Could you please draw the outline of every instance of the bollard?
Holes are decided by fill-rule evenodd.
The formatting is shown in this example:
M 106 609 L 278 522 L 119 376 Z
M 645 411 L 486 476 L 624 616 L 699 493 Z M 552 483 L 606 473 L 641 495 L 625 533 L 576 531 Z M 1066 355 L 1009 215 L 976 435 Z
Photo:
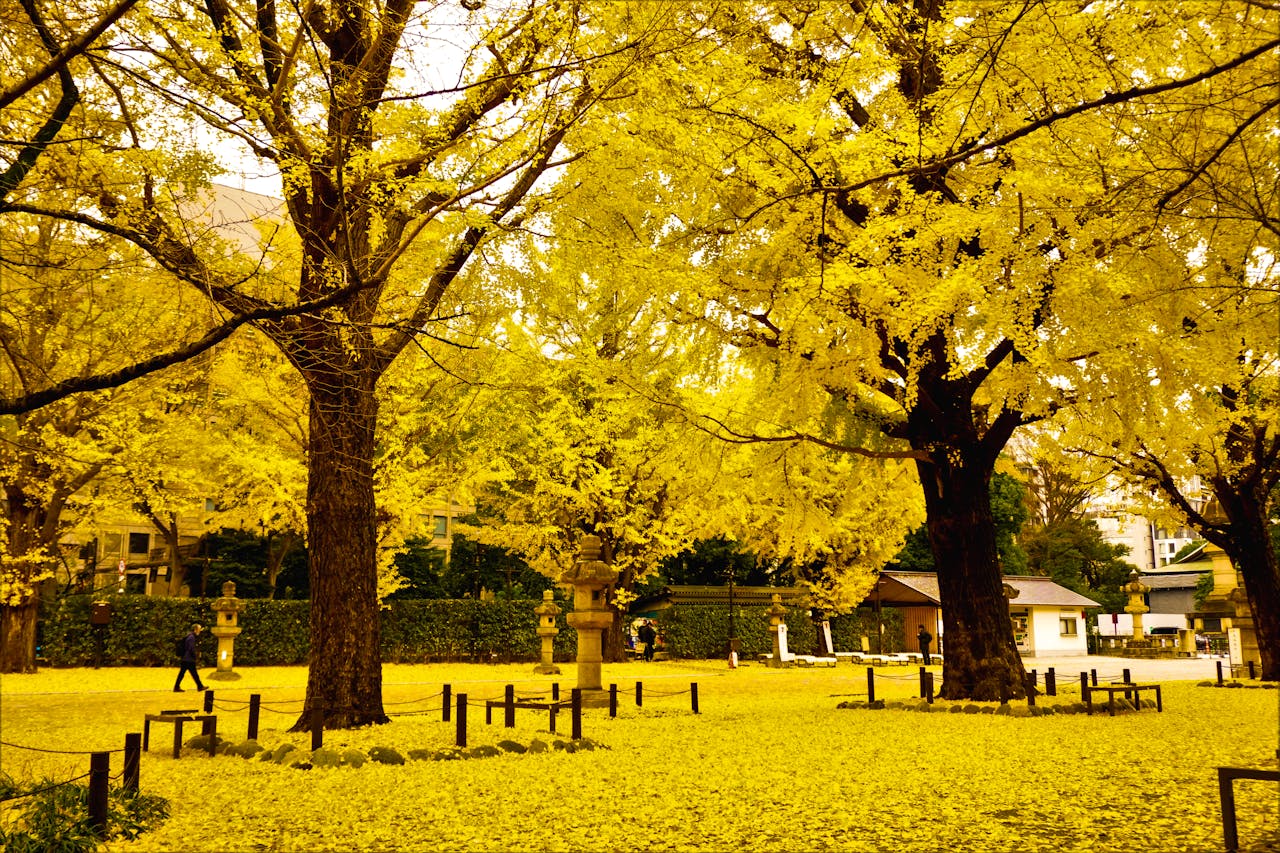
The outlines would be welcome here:
M 205 721 L 203 728 L 201 733 L 207 736 L 208 748 L 208 754 L 212 757 L 216 755 L 217 735 L 217 719 L 216 716 Z
M 926 692 L 927 671 L 925 667 L 921 666 L 918 673 L 919 681 L 919 694 L 921 698 L 925 698 Z
M 211 688 L 204 691 L 203 708 L 203 713 L 208 714 L 212 713 L 213 709 L 214 696 L 214 692 Z
M 485 724 L 488 725 L 492 724 L 492 705 L 486 702 L 485 711 Z
M 698 694 L 698 686 L 696 682 L 693 682 L 690 689 L 691 695 L 691 703 L 692 713 L 696 714 L 700 714 Z
M 1035 707 L 1036 703 L 1036 696 L 1038 692 L 1038 688 L 1033 680 L 1025 685 L 1026 691 L 1026 699 L 1029 707 Z
M 1080 674 L 1080 689 L 1082 702 L 1084 697 L 1088 695 L 1089 683 L 1088 673 L 1082 671 Z
M 617 699 L 617 687 L 616 683 L 611 683 L 609 689 L 609 713 L 610 717 L 616 717 L 618 704 Z
M 467 695 L 464 693 L 458 693 L 456 699 L 457 703 L 456 716 L 456 737 L 455 742 L 458 747 L 467 747 Z
M 1223 674 L 1222 661 L 1216 661 L 1216 666 L 1217 684 L 1221 686 L 1224 682 Z
M 876 701 L 875 696 L 874 669 L 873 667 L 867 667 L 866 670 L 868 698 L 868 703 L 872 703 Z
M 560 686 L 558 682 L 552 683 L 552 700 L 558 702 L 560 698 Z
M 1038 687 L 1039 683 L 1038 676 L 1038 672 L 1035 668 L 1030 671 L 1030 685 Z
M 934 674 L 930 672 L 926 674 L 926 695 L 925 697 L 928 704 L 934 704 Z
M 582 697 L 580 688 L 573 688 L 571 692 L 572 728 L 571 729 L 571 739 L 576 740 L 582 740 Z
M 504 701 L 504 728 L 515 728 L 515 708 L 514 685 L 506 685 Z
M 248 694 L 248 739 L 253 740 L 257 740 L 257 719 L 262 708 L 262 698 L 260 694 L 254 693 Z
M 1256 678 L 1255 671 L 1255 661 L 1251 660 L 1247 661 L 1248 677 L 1251 680 Z
M 442 722 L 449 722 L 451 717 L 451 684 L 443 684 L 442 689 L 443 702 L 442 705 Z
M 1098 682 L 1096 669 L 1091 669 L 1090 672 L 1091 686 L 1097 686 Z
M 141 733 L 126 733 L 123 760 L 122 786 L 124 790 L 135 795 L 139 792 L 139 786 L 141 743 Z
M 109 769 L 110 752 L 92 752 L 90 761 L 88 810 L 91 828 L 99 838 L 105 838 L 107 827 Z
M 1056 696 L 1056 675 L 1054 667 L 1048 667 L 1045 677 L 1045 682 L 1046 694 L 1050 696 Z
M 643 693 L 642 682 L 637 681 L 635 685 L 635 703 L 637 707 L 641 707 L 643 703 Z
M 553 702 L 549 704 L 549 731 L 552 735 L 556 733 L 556 723 L 558 708 L 558 702 Z
M 311 747 L 312 751 L 322 748 L 323 744 L 324 716 L 324 709 L 320 706 L 311 708 L 309 726 L 311 733 Z
M 1124 668 L 1122 671 L 1122 679 L 1125 684 L 1131 683 L 1131 676 L 1130 669 Z

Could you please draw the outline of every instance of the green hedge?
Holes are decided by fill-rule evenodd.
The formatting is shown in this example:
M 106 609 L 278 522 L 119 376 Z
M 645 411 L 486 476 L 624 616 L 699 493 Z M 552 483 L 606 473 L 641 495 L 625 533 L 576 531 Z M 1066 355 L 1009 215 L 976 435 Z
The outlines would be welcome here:
M 539 600 L 513 601 L 439 600 L 394 601 L 382 613 L 382 660 L 389 662 L 418 662 L 448 660 L 537 661 L 541 644 L 535 630 L 539 619 L 533 611 Z M 104 634 L 103 665 L 162 666 L 175 665 L 174 640 L 185 635 L 194 621 L 211 627 L 216 621 L 211 599 L 173 598 L 115 595 L 98 598 L 112 603 L 112 619 Z M 308 628 L 309 601 L 244 599 L 238 621 L 242 631 L 235 641 L 235 661 L 238 666 L 302 664 L 307 661 L 309 645 Z M 41 655 L 53 666 L 85 666 L 96 661 L 96 637 L 89 623 L 90 600 L 86 595 L 63 599 L 45 609 L 41 635 Z M 567 627 L 563 613 L 556 619 L 560 630 L 554 645 L 557 660 L 571 660 L 577 633 Z M 202 664 L 213 665 L 216 640 L 207 630 L 201 637 Z
M 465 600 L 394 600 L 382 613 L 381 657 L 385 662 L 476 661 L 536 661 L 541 642 L 536 633 L 538 600 L 487 601 Z M 145 597 L 136 595 L 105 596 L 112 606 L 112 619 L 104 634 L 103 665 L 174 666 L 173 640 L 185 636 L 191 623 L 215 624 L 211 599 Z M 242 632 L 235 640 L 235 661 L 238 666 L 303 664 L 308 658 L 308 601 L 300 600 L 243 599 L 239 622 Z M 89 623 L 90 597 L 76 595 L 48 605 L 43 615 L 40 654 L 53 666 L 90 666 L 96 661 L 96 637 Z M 672 607 L 657 614 L 657 622 L 671 657 L 693 659 L 723 658 L 728 634 L 728 606 Z M 772 639 L 763 608 L 735 608 L 735 627 L 743 659 L 772 651 Z M 863 610 L 830 619 L 836 650 L 860 650 L 862 635 L 875 636 L 873 612 Z M 808 653 L 816 647 L 816 629 L 802 609 L 788 614 L 788 646 L 794 653 Z M 886 652 L 903 649 L 902 613 L 887 607 L 883 612 Z M 554 638 L 555 660 L 572 660 L 577 634 L 567 626 L 563 612 L 556 619 L 561 632 Z M 202 636 L 202 663 L 213 665 L 216 641 L 207 630 Z M 569 602 L 558 602 L 564 611 L 570 609 Z
M 729 631 L 729 608 L 725 606 L 700 605 L 681 607 L 677 606 L 658 612 L 656 621 L 665 640 L 667 650 L 673 657 L 698 659 L 717 658 L 726 656 Z M 745 659 L 772 652 L 772 636 L 764 609 L 734 607 L 734 630 L 740 642 L 740 658 Z M 860 651 L 862 635 L 875 637 L 875 616 L 871 610 L 860 610 L 855 613 L 833 617 L 829 620 L 835 650 Z M 816 651 L 817 629 L 804 611 L 796 609 L 785 617 L 788 630 L 788 648 L 792 653 L 805 654 Z M 882 612 L 885 629 L 885 651 L 901 650 L 903 646 L 902 613 L 886 607 Z

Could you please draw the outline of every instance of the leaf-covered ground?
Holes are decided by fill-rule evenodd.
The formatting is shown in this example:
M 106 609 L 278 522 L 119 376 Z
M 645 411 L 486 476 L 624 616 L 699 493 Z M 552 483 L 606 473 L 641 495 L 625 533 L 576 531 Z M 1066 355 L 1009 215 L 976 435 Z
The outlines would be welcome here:
M 170 728 L 158 727 L 141 767 L 142 789 L 171 799 L 172 817 L 154 832 L 111 848 L 120 851 L 327 850 L 573 850 L 1198 851 L 1222 849 L 1216 766 L 1276 766 L 1279 690 L 1217 690 L 1185 682 L 1165 682 L 1163 713 L 1015 718 L 980 715 L 836 709 L 866 688 L 862 669 L 780 670 L 682 662 L 605 666 L 605 681 L 620 684 L 622 700 L 617 720 L 601 708 L 586 711 L 583 733 L 609 748 L 593 752 L 511 755 L 465 760 L 303 770 L 252 760 L 186 751 L 178 762 L 169 756 Z M 75 669 L 4 678 L 0 702 L 3 743 L 67 750 L 120 749 L 126 731 L 141 731 L 143 713 L 198 704 L 200 693 L 170 693 L 172 669 Z M 325 746 L 439 748 L 453 745 L 455 727 L 440 720 L 440 685 L 448 682 L 477 701 L 499 697 L 508 681 L 529 692 L 548 689 L 552 677 L 531 676 L 529 666 L 389 665 L 384 668 L 385 698 L 393 723 L 351 732 L 326 732 Z M 234 741 L 245 737 L 249 693 L 263 694 L 259 742 L 268 747 L 287 741 L 309 749 L 309 735 L 288 733 L 303 695 L 305 668 L 248 668 L 232 686 L 216 682 L 220 734 Z M 1236 783 L 1241 839 L 1246 850 L 1280 850 L 1280 793 L 1274 783 Z M 66 779 L 85 772 L 88 757 L 36 752 L 0 747 L 0 770 L 18 777 Z M 515 731 L 484 723 L 484 710 L 471 708 L 470 745 L 549 738 L 544 714 L 520 710 Z M 913 695 L 917 683 L 903 672 L 879 679 L 877 694 L 890 699 Z M 687 688 L 699 683 L 701 715 L 689 711 Z M 635 679 L 645 682 L 645 706 L 634 706 Z M 572 666 L 559 681 L 570 687 Z

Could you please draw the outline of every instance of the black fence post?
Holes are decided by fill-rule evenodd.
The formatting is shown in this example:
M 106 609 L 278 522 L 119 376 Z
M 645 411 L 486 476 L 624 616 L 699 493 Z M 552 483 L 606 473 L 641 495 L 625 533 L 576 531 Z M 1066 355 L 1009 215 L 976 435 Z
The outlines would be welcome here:
M 552 685 L 552 700 L 558 702 L 560 698 L 560 686 L 558 682 L 554 682 Z
M 868 698 L 868 703 L 875 702 L 875 692 L 874 671 L 874 667 L 867 667 L 866 671 Z
M 208 754 L 212 757 L 216 755 L 217 737 L 217 719 L 216 716 L 205 721 L 202 729 L 202 733 L 207 736 L 208 750 Z
M 1036 704 L 1036 697 L 1039 690 L 1035 681 L 1032 677 L 1025 686 L 1026 692 L 1026 700 L 1029 707 L 1034 707 Z
M 551 734 L 555 734 L 557 729 L 556 727 L 557 715 L 559 708 L 558 701 L 554 701 L 549 704 L 549 731 Z
M 1081 701 L 1084 701 L 1084 697 L 1088 694 L 1089 686 L 1089 680 L 1088 673 L 1082 671 L 1080 674 L 1080 683 Z
M 456 746 L 461 747 L 467 747 L 467 695 L 464 693 L 458 693 L 456 699 L 457 703 L 456 716 Z
M 1037 669 L 1032 669 L 1030 672 L 1030 685 L 1038 687 L 1039 684 L 1038 673 Z
M 1122 671 L 1122 678 L 1123 682 L 1127 684 L 1131 682 L 1131 676 L 1130 669 L 1124 668 Z
M 91 828 L 99 838 L 105 838 L 107 827 L 108 793 L 110 752 L 92 752 L 90 761 L 88 810 Z
M 690 689 L 691 693 L 691 703 L 692 713 L 696 714 L 700 714 L 699 702 L 698 686 L 696 682 L 693 682 Z
M 1056 675 L 1054 667 L 1048 667 L 1045 677 L 1045 682 L 1046 694 L 1050 696 L 1056 696 Z
M 313 751 L 322 748 L 323 744 L 324 718 L 324 711 L 323 707 L 317 706 L 311 709 L 310 714 L 311 748 Z
M 125 740 L 123 762 L 122 787 L 127 791 L 136 795 L 139 789 L 141 741 L 141 733 L 126 733 Z
M 925 698 L 926 693 L 927 671 L 925 667 L 921 666 L 918 673 L 919 683 L 919 692 L 920 698 Z
M 504 700 L 504 728 L 515 728 L 515 706 L 514 685 L 506 685 Z
M 1091 669 L 1090 674 L 1091 686 L 1097 686 L 1098 682 L 1096 669 Z
M 1251 660 L 1247 661 L 1248 677 L 1251 680 L 1256 678 L 1255 669 L 1255 661 Z
M 643 691 L 642 682 L 637 681 L 635 685 L 635 703 L 637 707 L 641 707 L 643 704 Z
M 485 724 L 489 726 L 492 722 L 492 704 L 486 699 L 485 708 Z
M 1216 669 L 1217 685 L 1223 685 L 1224 681 L 1222 662 L 1223 661 L 1219 660 L 1215 662 L 1216 664 Z
M 571 702 L 572 718 L 571 737 L 574 741 L 582 739 L 582 696 L 580 688 L 573 688 L 571 692 Z
M 211 688 L 204 691 L 203 708 L 203 713 L 208 714 L 213 712 L 214 692 Z
M 617 715 L 618 702 L 617 693 L 617 683 L 611 683 L 609 687 L 609 713 L 610 717 L 616 717 Z
M 931 671 L 926 674 L 926 693 L 925 697 L 928 704 L 934 704 L 934 675 Z
M 451 707 L 452 701 L 450 684 L 443 684 L 442 689 L 443 702 L 442 705 L 442 722 L 449 722 L 451 717 Z
M 247 739 L 252 740 L 256 740 L 258 731 L 260 712 L 261 698 L 260 694 L 251 694 L 249 698 L 249 710 Z

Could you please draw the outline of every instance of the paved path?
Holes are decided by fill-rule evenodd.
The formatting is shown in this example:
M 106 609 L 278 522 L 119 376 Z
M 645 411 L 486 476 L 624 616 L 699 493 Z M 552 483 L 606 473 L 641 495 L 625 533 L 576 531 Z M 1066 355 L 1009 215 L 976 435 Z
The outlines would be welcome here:
M 1169 659 L 1146 659 L 1092 655 L 1086 656 L 1042 657 L 1023 657 L 1024 667 L 1029 670 L 1035 669 L 1042 673 L 1052 666 L 1059 681 L 1068 676 L 1078 677 L 1079 672 L 1097 669 L 1100 680 L 1119 679 L 1123 669 L 1128 668 L 1133 679 L 1139 681 L 1201 680 L 1216 679 L 1216 661 L 1223 661 L 1224 677 L 1229 677 L 1229 667 L 1225 657 L 1208 657 Z

